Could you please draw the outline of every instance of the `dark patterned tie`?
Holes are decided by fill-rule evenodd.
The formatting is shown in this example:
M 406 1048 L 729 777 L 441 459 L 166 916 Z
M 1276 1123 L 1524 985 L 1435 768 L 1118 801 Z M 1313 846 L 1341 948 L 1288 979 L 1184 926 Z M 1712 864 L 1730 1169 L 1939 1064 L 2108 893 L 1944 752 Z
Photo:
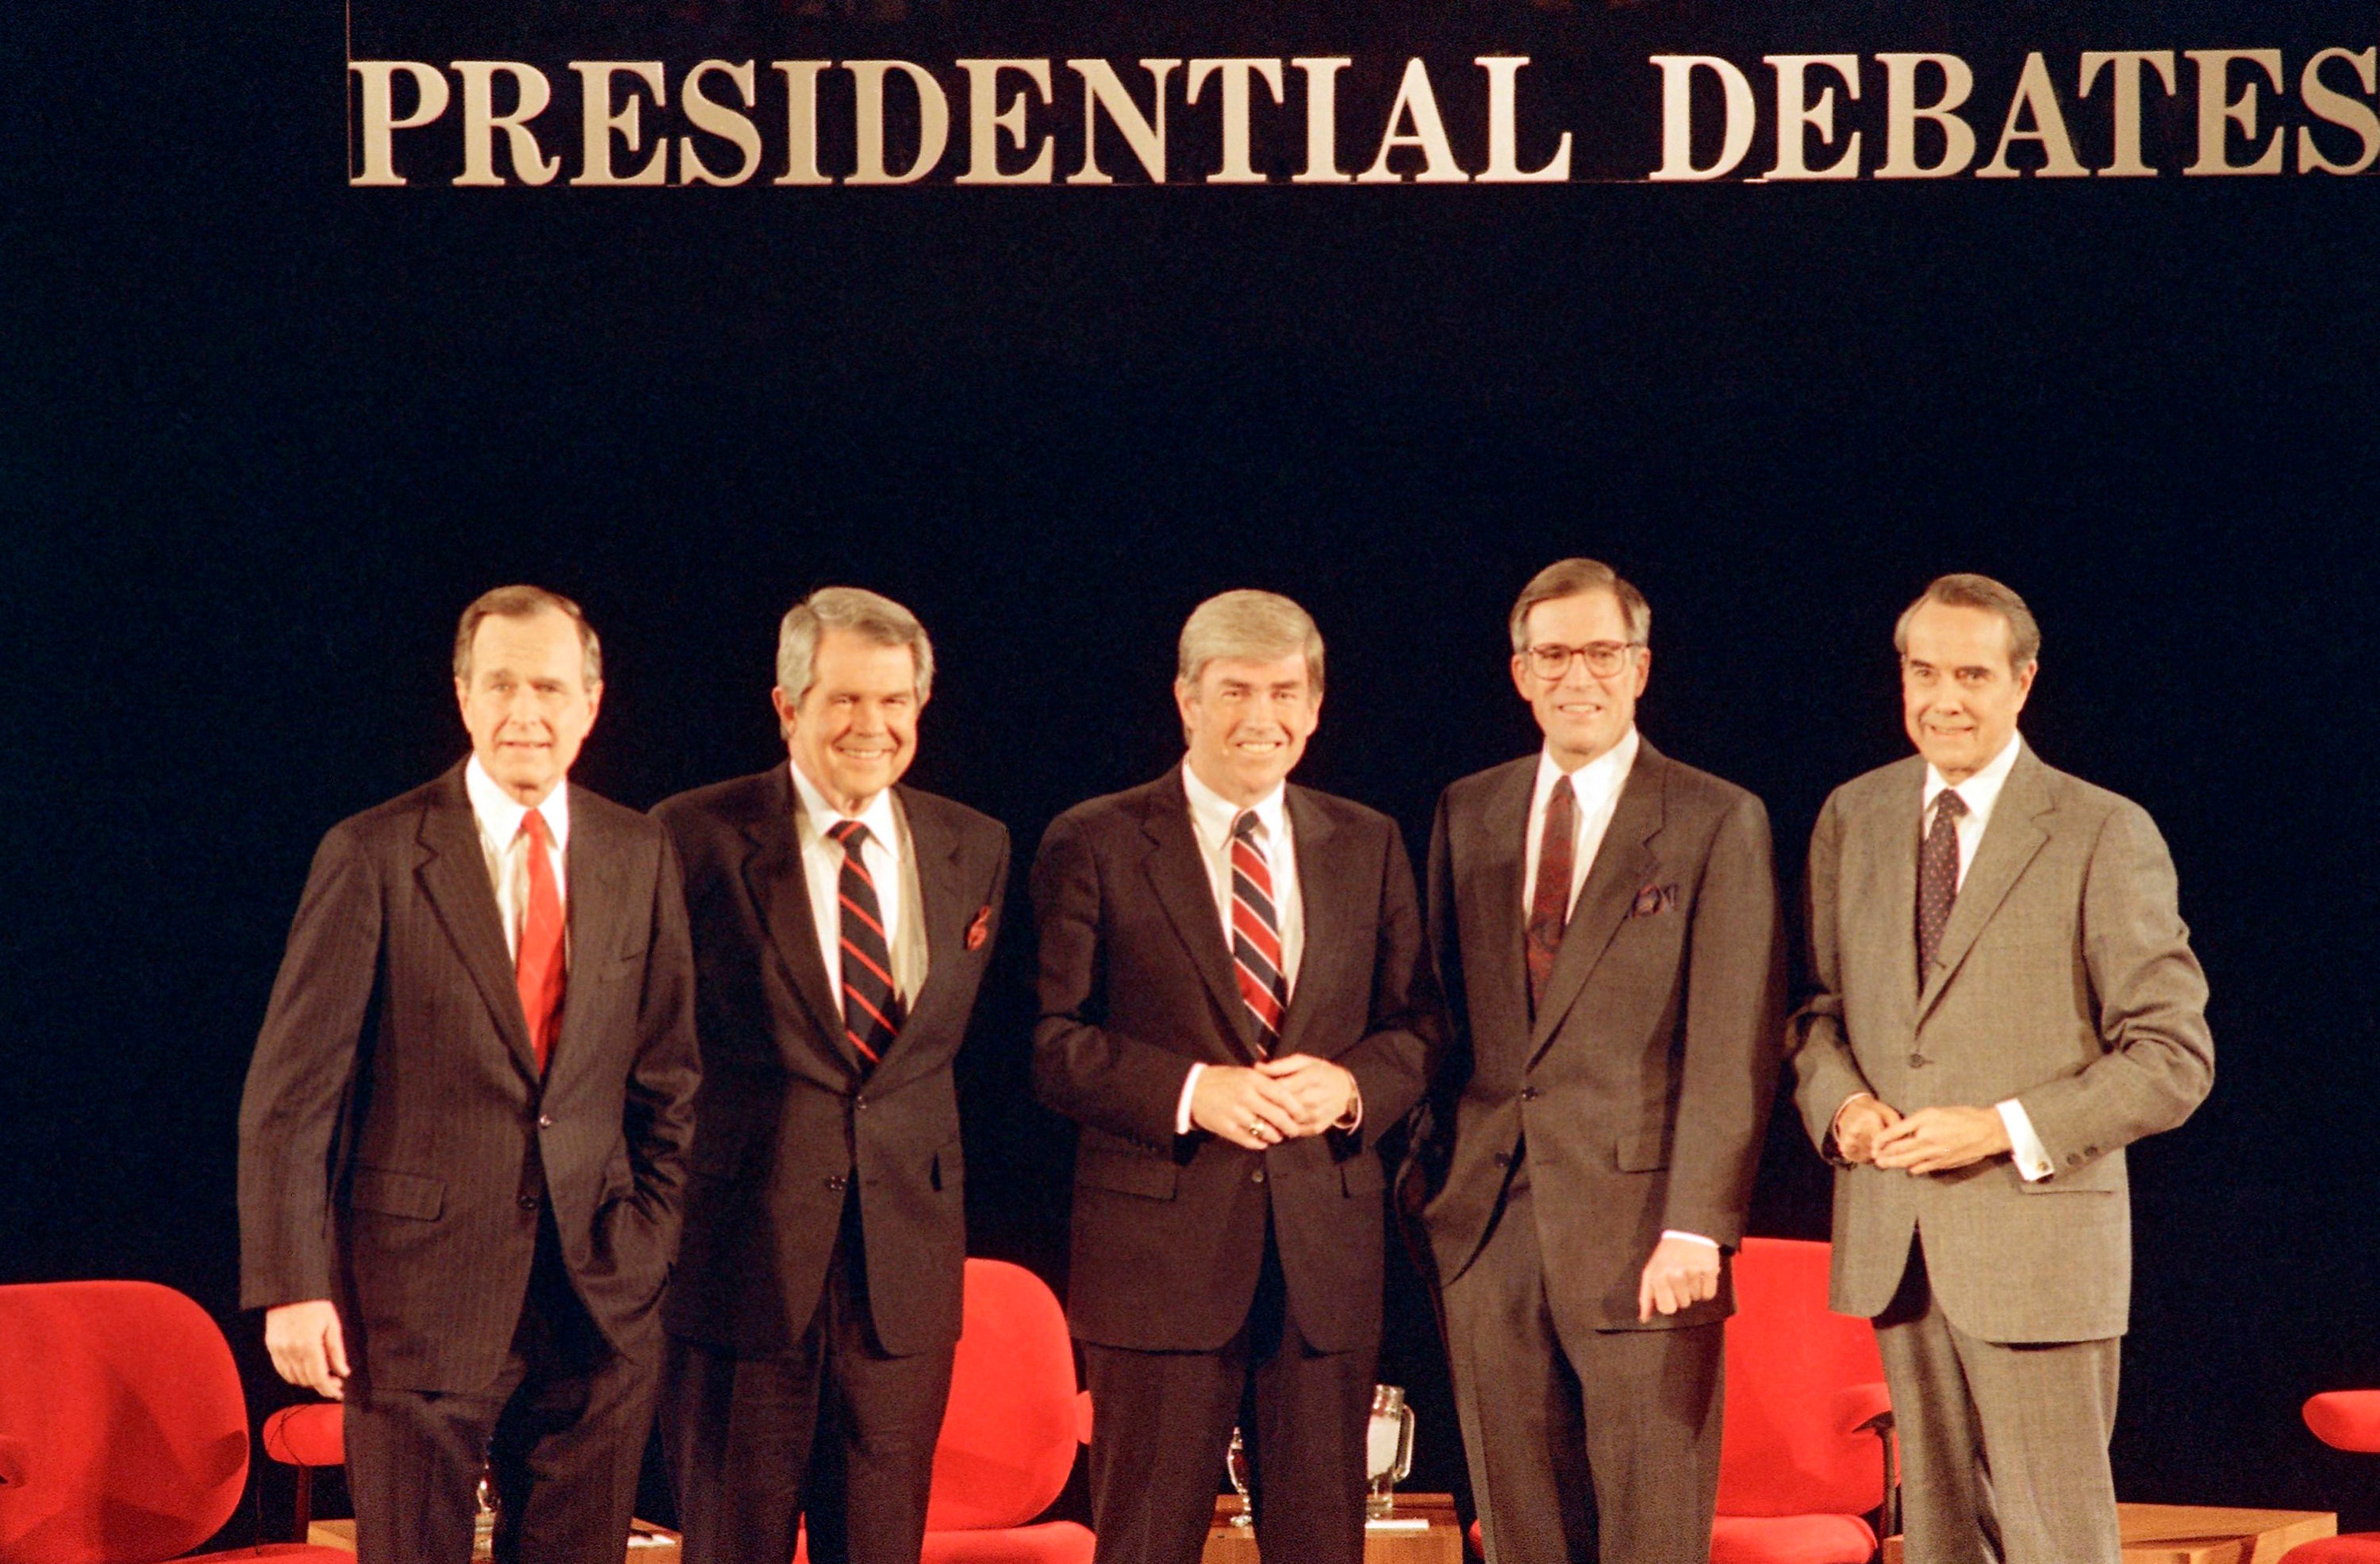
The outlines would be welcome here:
M 1257 1024 L 1257 1058 L 1269 1057 L 1279 1042 L 1286 998 L 1282 948 L 1269 865 L 1263 847 L 1263 826 L 1254 811 L 1244 811 L 1233 822 L 1231 845 L 1232 956 L 1238 990 Z
M 1558 955 L 1568 914 L 1574 854 L 1575 821 L 1575 793 L 1568 778 L 1560 780 L 1548 800 L 1540 837 L 1537 872 L 1525 935 L 1525 949 L 1532 1017 L 1541 1003 Z
M 1963 800 L 1955 790 L 1946 789 L 1937 798 L 1934 821 L 1921 849 L 1916 918 L 1918 980 L 1922 989 L 1935 963 L 1942 936 L 1957 896 L 1959 871 L 1958 820 L 1968 812 Z
M 847 1038 L 868 1066 L 873 1066 L 896 1036 L 904 1016 L 891 971 L 889 941 L 874 881 L 862 858 L 862 849 L 871 837 L 864 823 L 840 819 L 826 833 L 843 848 L 844 856 L 838 884 L 842 995 Z

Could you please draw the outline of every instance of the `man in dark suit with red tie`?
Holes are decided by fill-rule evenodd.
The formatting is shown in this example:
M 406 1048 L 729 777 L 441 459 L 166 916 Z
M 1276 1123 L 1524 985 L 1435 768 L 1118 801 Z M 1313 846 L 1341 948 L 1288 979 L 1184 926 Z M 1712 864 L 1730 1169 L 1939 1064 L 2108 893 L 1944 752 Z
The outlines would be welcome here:
M 698 971 L 703 1067 L 684 1254 L 664 1311 L 670 1340 L 661 1422 L 690 1564 L 783 1564 L 805 1516 L 815 1564 L 917 1564 L 932 1466 L 960 1327 L 965 1238 L 964 1167 L 953 1068 L 989 958 L 1005 888 L 1009 838 L 999 823 L 948 800 L 895 784 L 912 761 L 933 673 L 931 643 L 913 614 L 878 593 L 828 587 L 793 607 L 781 629 L 773 702 L 790 750 L 789 764 L 671 798 L 656 809 L 684 858 Z
M 458 626 L 454 678 L 473 755 L 436 781 L 338 825 L 318 849 L 250 1069 L 239 1122 L 243 1304 L 265 1309 L 265 1342 L 282 1376 L 345 1401 L 346 1467 L 364 1564 L 465 1564 L 472 1551 L 475 1491 L 485 1460 L 495 1477 L 499 1559 L 618 1564 L 625 1541 L 661 1354 L 656 1303 L 677 1242 L 683 1158 L 697 1078 L 690 959 L 676 861 L 663 832 L 646 817 L 564 783 L 601 700 L 601 647 L 576 604 L 539 589 L 511 586 L 472 603 Z
M 1511 615 L 1512 677 L 1545 735 L 1540 751 L 1453 783 L 1441 798 L 1429 857 L 1428 917 L 1452 1038 L 1418 1150 L 1429 1197 L 1422 1213 L 1437 1270 L 1457 1401 L 1488 1564 L 1567 1564 L 1577 1559 L 1689 1564 L 1708 1558 L 1720 1445 L 1722 1321 L 1731 1310 L 1726 1255 L 1740 1240 L 1778 1064 L 1782 951 L 1767 815 L 1751 793 L 1662 755 L 1634 729 L 1635 703 L 1649 678 L 1649 608 L 1637 590 L 1597 560 L 1567 559 L 1526 585 Z
M 1302 608 L 1273 593 L 1233 591 L 1199 605 L 1182 631 L 1175 695 L 1189 751 L 1183 766 L 1148 785 L 1080 804 L 1051 824 L 1032 873 L 1041 948 L 1034 1078 L 1043 1102 L 1079 1122 L 1068 1314 L 1084 1355 L 1096 1416 L 1090 1456 L 1091 1501 L 1101 1564 L 1195 1564 L 1204 1546 L 1228 1433 L 1236 1421 L 1248 1445 L 1258 1544 L 1268 1557 L 1308 1564 L 1356 1564 L 1362 1556 L 1366 1426 L 1380 1325 L 1385 1178 L 1373 1141 L 1417 1101 L 1437 1027 L 1412 870 L 1394 823 L 1351 801 L 1284 784 L 1317 724 L 1322 691 L 1322 641 Z

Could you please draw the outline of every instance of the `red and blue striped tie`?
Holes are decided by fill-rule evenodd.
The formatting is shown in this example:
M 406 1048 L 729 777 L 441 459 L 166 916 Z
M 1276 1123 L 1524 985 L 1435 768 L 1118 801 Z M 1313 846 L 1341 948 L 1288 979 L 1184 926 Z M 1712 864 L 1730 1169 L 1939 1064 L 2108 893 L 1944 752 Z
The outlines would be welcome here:
M 1269 1057 L 1279 1044 L 1287 992 L 1272 878 L 1263 845 L 1263 825 L 1253 810 L 1241 813 L 1233 823 L 1231 844 L 1232 952 L 1238 990 L 1257 1024 L 1257 1057 Z
M 862 859 L 862 849 L 871 836 L 863 822 L 839 820 L 825 833 L 844 849 L 839 879 L 841 980 L 846 1038 L 870 1068 L 895 1038 L 903 1020 L 902 1007 L 891 971 L 889 939 L 873 878 Z

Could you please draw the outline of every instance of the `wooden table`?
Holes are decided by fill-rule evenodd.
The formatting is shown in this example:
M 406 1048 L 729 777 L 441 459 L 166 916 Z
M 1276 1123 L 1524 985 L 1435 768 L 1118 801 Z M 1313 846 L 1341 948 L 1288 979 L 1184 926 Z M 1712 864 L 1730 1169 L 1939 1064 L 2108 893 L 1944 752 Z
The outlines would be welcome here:
M 2329 1512 L 2142 1504 L 2119 1504 L 2123 1564 L 2277 1564 L 2286 1553 L 2302 1543 L 2337 1534 L 2337 1516 Z M 1895 1536 L 1883 1542 L 1883 1564 L 1902 1564 L 1901 1538 Z
M 1366 1528 L 1365 1564 L 1463 1564 L 1464 1552 L 1451 1496 L 1441 1494 L 1399 1494 L 1395 1502 L 1396 1519 L 1426 1521 L 1426 1529 Z M 1222 1496 L 1217 1501 L 1214 1521 L 1202 1558 L 1202 1564 L 1257 1564 L 1259 1557 L 1253 1528 L 1232 1526 L 1230 1520 L 1241 1512 L 1241 1500 L 1235 1496 Z
M 625 1564 L 679 1564 L 681 1550 L 679 1534 L 646 1521 L 633 1521 Z M 355 1522 L 351 1520 L 313 1521 L 310 1526 L 308 1541 L 314 1546 L 351 1551 L 355 1549 Z

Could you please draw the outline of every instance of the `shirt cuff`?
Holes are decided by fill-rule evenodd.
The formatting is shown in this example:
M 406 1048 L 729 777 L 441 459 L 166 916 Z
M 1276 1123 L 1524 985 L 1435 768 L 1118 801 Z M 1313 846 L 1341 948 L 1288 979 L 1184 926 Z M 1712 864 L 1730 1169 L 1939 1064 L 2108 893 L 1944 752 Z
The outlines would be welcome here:
M 1352 1132 L 1360 1128 L 1363 1117 L 1363 1106 L 1359 1085 L 1350 1071 L 1350 1100 L 1347 1107 L 1330 1128 L 1341 1132 Z
M 1194 1062 L 1190 1067 L 1179 1096 L 1175 1119 L 1175 1134 L 1186 1135 L 1192 1132 L 1192 1101 L 1196 1087 L 1206 1066 L 1203 1062 Z
M 1708 1246 L 1716 1250 L 1722 1247 L 1717 1240 L 1695 1233 L 1672 1229 L 1665 1229 L 1661 1235 L 1663 1239 L 1677 1239 Z
M 2053 1175 L 2055 1167 L 2020 1101 L 2012 1097 L 1998 1104 L 1997 1108 L 2011 1143 L 2012 1159 L 2022 1178 L 2030 1183 Z

